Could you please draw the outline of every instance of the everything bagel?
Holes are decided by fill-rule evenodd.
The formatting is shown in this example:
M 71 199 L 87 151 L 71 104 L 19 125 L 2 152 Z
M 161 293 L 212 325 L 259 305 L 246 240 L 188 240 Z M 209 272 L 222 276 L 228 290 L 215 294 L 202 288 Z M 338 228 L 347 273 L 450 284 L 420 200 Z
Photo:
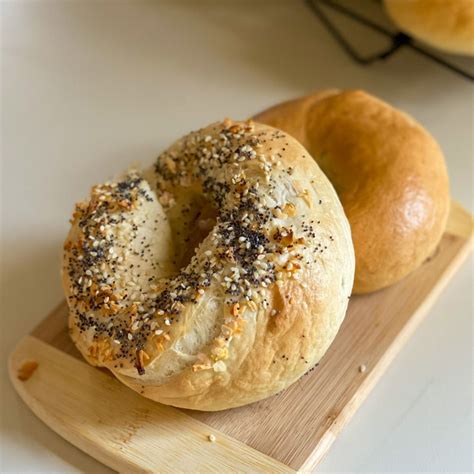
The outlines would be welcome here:
M 153 168 L 128 172 L 119 179 L 94 187 L 88 200 L 77 205 L 64 249 L 63 282 L 70 310 L 69 327 L 73 341 L 90 364 L 107 367 L 127 385 L 147 397 L 170 405 L 201 410 L 218 410 L 250 403 L 274 394 L 293 383 L 319 361 L 334 338 L 345 315 L 354 277 L 354 255 L 349 225 L 333 187 L 305 149 L 289 135 L 265 125 L 227 120 L 187 135 L 159 156 Z
M 277 105 L 255 116 L 255 120 L 285 131 L 302 143 L 317 162 L 336 189 L 350 223 L 356 258 L 354 293 L 367 293 L 393 284 L 417 268 L 435 250 L 445 229 L 450 203 L 447 171 L 441 150 L 431 135 L 409 116 L 381 101 L 361 91 L 340 91 L 330 90 Z

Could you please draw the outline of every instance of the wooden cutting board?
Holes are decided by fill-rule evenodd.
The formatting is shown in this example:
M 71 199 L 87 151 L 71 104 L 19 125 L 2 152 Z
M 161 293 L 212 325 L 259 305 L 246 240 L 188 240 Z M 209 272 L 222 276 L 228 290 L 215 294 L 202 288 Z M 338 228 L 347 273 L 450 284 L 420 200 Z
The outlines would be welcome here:
M 143 398 L 114 379 L 107 371 L 94 368 L 84 362 L 68 337 L 66 326 L 67 308 L 64 302 L 58 307 L 28 336 L 21 340 L 11 355 L 9 364 L 10 378 L 20 396 L 36 415 L 67 440 L 106 465 L 123 472 L 289 472 L 313 470 L 343 428 L 425 315 L 441 291 L 467 256 L 471 246 L 473 225 L 472 217 L 457 204 L 453 202 L 447 230 L 436 253 L 414 273 L 396 285 L 373 294 L 352 297 L 346 318 L 335 341 L 319 366 L 282 393 L 264 401 L 240 408 L 214 413 L 195 412 L 168 407 Z M 208 439 L 211 433 L 216 438 L 213 443 Z

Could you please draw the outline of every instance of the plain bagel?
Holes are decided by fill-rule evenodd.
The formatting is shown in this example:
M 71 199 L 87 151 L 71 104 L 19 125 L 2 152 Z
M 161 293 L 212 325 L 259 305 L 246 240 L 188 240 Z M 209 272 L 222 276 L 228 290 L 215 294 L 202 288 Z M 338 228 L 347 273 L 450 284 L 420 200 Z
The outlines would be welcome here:
M 385 7 L 390 17 L 401 30 L 406 32 L 432 46 L 448 52 L 466 55 L 474 56 L 474 0 L 384 0 Z
M 285 131 L 301 142 L 308 150 L 336 188 L 351 226 L 356 258 L 354 293 L 371 292 L 395 283 L 417 268 L 436 249 L 445 228 L 450 202 L 447 170 L 441 150 L 430 134 L 409 116 L 365 92 L 330 90 L 277 105 L 257 115 L 254 119 Z
M 154 167 L 142 172 L 132 170 L 117 180 L 93 187 L 89 200 L 78 203 L 64 248 L 63 283 L 70 310 L 69 324 L 71 337 L 85 358 L 92 364 L 109 368 L 121 381 L 144 396 L 166 404 L 200 410 L 219 410 L 253 402 L 274 394 L 296 381 L 319 361 L 335 337 L 345 314 L 352 288 L 355 262 L 349 224 L 333 187 L 302 145 L 285 133 L 265 125 L 243 122 L 223 121 L 187 135 L 158 157 Z

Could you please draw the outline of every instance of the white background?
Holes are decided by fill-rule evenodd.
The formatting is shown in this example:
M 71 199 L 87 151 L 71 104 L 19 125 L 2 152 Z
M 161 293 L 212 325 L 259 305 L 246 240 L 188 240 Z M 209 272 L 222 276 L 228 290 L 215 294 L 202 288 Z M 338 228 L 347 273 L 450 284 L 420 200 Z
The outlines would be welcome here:
M 275 102 L 326 87 L 363 88 L 411 113 L 435 135 L 446 154 L 454 197 L 472 212 L 473 84 L 406 49 L 389 60 L 365 67 L 352 63 L 301 0 L 271 1 L 118 1 L 5 1 L 1 3 L 1 120 L 2 190 L 1 433 L 1 471 L 6 472 L 41 471 L 74 471 L 105 472 L 109 470 L 61 439 L 32 415 L 10 387 L 6 375 L 6 357 L 18 339 L 36 325 L 62 298 L 59 280 L 60 250 L 74 202 L 84 196 L 91 185 L 121 171 L 132 161 L 150 162 L 158 152 L 184 133 L 226 116 L 244 118 Z M 472 261 L 466 263 L 321 463 L 320 472 L 351 471 L 472 471 Z M 365 48 L 379 44 L 381 38 L 344 23 L 355 43 Z M 377 3 L 360 0 L 355 3 L 381 17 Z M 472 67 L 472 62 L 463 59 L 462 65 Z

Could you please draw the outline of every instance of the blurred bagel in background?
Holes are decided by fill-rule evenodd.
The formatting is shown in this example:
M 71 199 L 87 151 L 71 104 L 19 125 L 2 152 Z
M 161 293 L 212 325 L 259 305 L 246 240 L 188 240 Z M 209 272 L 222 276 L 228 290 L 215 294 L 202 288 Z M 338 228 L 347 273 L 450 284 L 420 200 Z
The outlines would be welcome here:
M 395 283 L 417 268 L 435 250 L 445 229 L 450 203 L 448 176 L 442 152 L 433 137 L 419 124 L 405 113 L 362 91 L 345 91 L 329 90 L 277 105 L 255 116 L 254 120 L 280 129 L 290 134 L 305 146 L 335 187 L 350 223 L 356 258 L 356 271 L 353 293 L 371 292 Z
M 474 0 L 384 0 L 385 7 L 390 17 L 401 30 L 434 47 L 451 53 L 474 56 Z

